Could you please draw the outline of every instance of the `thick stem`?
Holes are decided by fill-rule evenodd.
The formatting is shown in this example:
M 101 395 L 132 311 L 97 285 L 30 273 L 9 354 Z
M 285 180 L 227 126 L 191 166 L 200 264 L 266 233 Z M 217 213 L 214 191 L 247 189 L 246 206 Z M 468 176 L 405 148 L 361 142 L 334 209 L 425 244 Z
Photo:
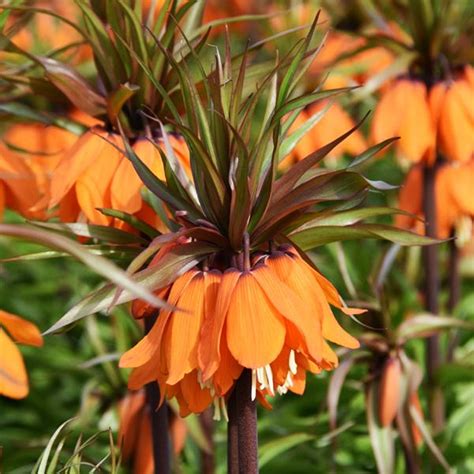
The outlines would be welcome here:
M 256 401 L 251 399 L 252 377 L 252 370 L 246 369 L 242 373 L 235 385 L 234 390 L 229 400 L 228 449 L 229 459 L 228 457 L 229 474 L 258 474 L 258 445 Z M 237 464 L 235 460 L 236 456 L 235 450 L 237 447 Z M 238 471 L 234 470 L 238 464 Z M 237 428 L 237 435 L 234 433 Z
M 439 335 L 434 335 L 427 339 L 426 362 L 428 381 L 431 393 L 430 408 L 432 422 L 435 432 L 441 430 L 444 424 L 444 404 L 443 395 L 440 387 L 436 385 L 435 377 L 435 373 L 441 362 Z M 427 311 L 435 315 L 439 314 L 439 290 L 440 286 L 438 249 L 437 245 L 430 245 L 423 248 L 423 260 L 425 272 L 425 304 Z M 437 168 L 435 164 L 434 166 L 425 165 L 423 177 L 423 208 L 426 224 L 426 235 L 432 237 L 437 237 L 437 224 L 436 207 L 435 184 Z
M 236 390 L 235 387 L 229 399 L 227 408 L 229 420 L 228 422 L 227 433 L 228 438 L 227 447 L 228 474 L 239 474 L 239 455 L 238 450 L 239 446 L 238 420 L 239 415 L 238 411 Z
M 171 474 L 171 462 L 168 417 L 168 408 L 166 402 L 159 406 L 160 398 L 160 391 L 159 386 L 155 381 L 146 385 L 146 396 L 151 418 L 154 467 L 154 474 Z M 157 317 L 157 314 L 145 319 L 145 332 L 148 333 L 151 329 Z
M 450 314 L 452 314 L 459 301 L 460 297 L 461 282 L 459 270 L 459 250 L 454 240 L 449 241 L 449 269 L 448 267 L 449 289 L 448 310 Z M 452 362 L 454 356 L 454 352 L 459 342 L 459 332 L 455 332 L 448 345 L 447 358 L 447 362 Z
M 238 439 L 239 449 L 239 468 L 240 474 L 258 474 L 258 446 L 257 419 L 256 400 L 251 400 L 252 378 L 252 371 L 247 368 L 236 382 L 236 387 L 239 419 L 238 417 L 238 431 L 239 435 Z
M 209 408 L 200 415 L 200 420 L 201 426 L 207 441 L 210 451 L 208 452 L 202 450 L 201 461 L 202 462 L 201 469 L 201 474 L 213 474 L 215 471 L 214 444 L 213 441 L 213 429 L 214 431 L 213 421 L 212 410 Z

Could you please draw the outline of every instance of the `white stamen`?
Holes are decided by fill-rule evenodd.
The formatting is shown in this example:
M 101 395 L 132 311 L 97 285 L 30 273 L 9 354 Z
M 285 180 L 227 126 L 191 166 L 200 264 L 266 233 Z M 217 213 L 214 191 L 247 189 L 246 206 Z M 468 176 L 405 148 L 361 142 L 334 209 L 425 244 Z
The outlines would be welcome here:
M 221 403 L 221 407 L 223 416 L 226 421 L 228 422 L 229 420 L 227 409 L 225 401 L 223 397 L 220 397 L 219 399 Z
M 267 379 L 268 385 L 267 385 L 271 395 L 274 396 L 275 394 L 274 392 L 273 375 L 270 364 L 265 366 L 265 371 Z
M 257 380 L 260 384 L 260 390 L 262 390 L 266 387 L 264 370 L 263 368 L 259 368 L 257 369 L 256 370 Z
M 215 398 L 213 399 L 214 411 L 213 420 L 218 421 L 222 420 L 221 419 L 221 414 L 220 407 L 219 398 Z
M 289 369 L 291 373 L 296 374 L 297 372 L 297 367 L 294 350 L 290 350 L 289 359 Z
M 256 382 L 257 384 L 256 375 L 256 371 L 254 368 L 252 371 L 252 380 L 251 395 L 251 399 L 252 401 L 255 400 L 256 396 Z

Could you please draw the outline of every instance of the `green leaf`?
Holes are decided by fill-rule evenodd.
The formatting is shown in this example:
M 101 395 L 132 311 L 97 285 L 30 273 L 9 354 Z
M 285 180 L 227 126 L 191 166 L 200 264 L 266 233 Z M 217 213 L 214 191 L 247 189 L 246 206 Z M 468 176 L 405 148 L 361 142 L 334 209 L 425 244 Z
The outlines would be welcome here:
M 71 418 L 60 425 L 56 430 L 49 440 L 44 451 L 43 452 L 40 458 L 38 467 L 35 466 L 34 471 L 33 469 L 33 474 L 46 474 L 49 472 L 48 465 L 48 461 L 55 442 L 59 437 L 61 433 L 65 428 L 70 423 L 75 420 L 75 418 Z
M 150 238 L 154 238 L 161 234 L 159 231 L 140 219 L 135 216 L 125 212 L 112 209 L 101 208 L 97 208 L 101 213 L 107 216 L 116 218 L 128 224 L 137 230 L 148 236 Z
M 296 433 L 286 436 L 280 437 L 261 446 L 259 450 L 259 467 L 261 468 L 267 464 L 279 455 L 301 444 L 315 439 L 315 436 L 307 433 Z
M 126 102 L 139 90 L 138 86 L 127 83 L 121 84 L 117 90 L 108 96 L 107 101 L 107 112 L 109 119 L 114 124 L 121 111 Z
M 405 341 L 411 339 L 423 337 L 428 337 L 439 332 L 446 330 L 459 328 L 460 329 L 466 329 L 470 330 L 474 329 L 474 323 L 465 321 L 452 317 L 438 316 L 426 313 L 414 316 L 405 320 L 398 328 L 396 334 L 399 341 Z
M 32 224 L 39 227 L 58 232 L 66 236 L 72 237 L 75 236 L 101 240 L 108 243 L 119 244 L 145 244 L 148 242 L 141 237 L 117 228 L 93 224 L 79 223 L 53 223 L 36 221 L 32 221 Z
M 440 465 L 444 468 L 447 473 L 454 473 L 453 468 L 452 470 L 441 451 L 435 443 L 432 437 L 429 429 L 420 414 L 414 406 L 410 406 L 409 409 L 411 418 L 420 431 L 426 444 L 429 448 L 433 455 Z
M 169 251 L 160 262 L 159 267 L 148 268 L 137 273 L 130 277 L 135 284 L 153 291 L 158 288 L 162 288 L 172 283 L 181 275 L 195 266 L 207 255 L 215 251 L 215 247 L 195 242 L 176 247 Z M 108 284 L 91 293 L 73 307 L 58 321 L 44 333 L 45 335 L 65 330 L 69 326 L 73 325 L 86 316 L 109 309 L 112 303 L 119 305 L 138 298 L 135 293 L 127 290 L 123 291 L 116 298 L 116 288 L 112 285 Z
M 382 427 L 378 420 L 378 404 L 379 400 L 378 391 L 379 384 L 374 380 L 367 386 L 366 401 L 366 410 L 368 427 L 371 443 L 379 473 L 390 474 L 394 473 L 395 453 L 394 438 L 391 426 Z
M 84 111 L 90 115 L 94 116 L 103 114 L 106 110 L 106 103 L 104 98 L 95 91 L 89 83 L 72 67 L 66 64 L 50 58 L 37 56 L 36 59 L 44 68 L 48 78 L 72 103 L 77 108 Z
M 351 169 L 356 168 L 365 163 L 382 150 L 391 144 L 399 139 L 399 137 L 394 137 L 383 141 L 371 147 L 355 157 L 347 167 L 347 169 Z
M 304 223 L 304 227 L 311 227 L 320 225 L 325 226 L 345 226 L 354 224 L 368 218 L 375 217 L 398 214 L 412 215 L 404 211 L 395 208 L 381 207 L 369 207 L 367 208 L 351 209 L 351 210 L 339 212 L 314 212 L 309 215 L 313 217 Z M 299 228 L 302 230 L 303 226 Z
M 141 285 L 130 278 L 125 272 L 105 258 L 95 255 L 88 251 L 86 247 L 68 238 L 54 232 L 19 224 L 0 224 L 0 235 L 5 235 L 30 240 L 54 249 L 65 252 L 73 256 L 97 273 L 101 275 L 109 280 L 119 287 L 129 290 L 136 297 L 141 298 L 153 305 L 157 307 L 167 306 L 167 303 L 158 298 Z
M 308 250 L 332 242 L 338 241 L 366 239 L 366 238 L 382 240 L 387 240 L 405 246 L 438 244 L 443 241 L 419 235 L 412 232 L 385 225 L 373 224 L 357 224 L 350 226 L 319 226 L 305 229 L 301 231 L 294 231 L 287 237 L 304 250 Z
M 60 117 L 50 116 L 35 110 L 19 102 L 10 102 L 8 103 L 0 104 L 0 111 L 26 120 L 37 122 L 47 125 L 55 125 L 79 136 L 85 132 L 86 128 L 82 125 L 64 117 Z

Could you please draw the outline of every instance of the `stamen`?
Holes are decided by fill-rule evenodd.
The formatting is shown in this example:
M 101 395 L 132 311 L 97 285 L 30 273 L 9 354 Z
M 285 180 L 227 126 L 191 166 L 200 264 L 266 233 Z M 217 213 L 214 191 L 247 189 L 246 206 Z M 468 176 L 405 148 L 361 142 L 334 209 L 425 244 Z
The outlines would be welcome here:
M 271 368 L 271 366 L 267 364 L 265 367 L 265 371 L 268 384 L 267 385 L 270 392 L 273 397 L 275 394 L 274 392 L 273 375 Z
M 256 375 L 256 371 L 254 368 L 252 371 L 252 380 L 251 395 L 251 399 L 253 402 L 256 398 L 256 386 L 257 382 Z
M 257 370 L 256 368 L 257 379 L 260 384 L 260 390 L 261 390 L 265 389 L 266 385 L 265 375 L 264 370 L 263 368 L 258 368 Z
M 219 398 L 215 398 L 213 399 L 214 411 L 213 420 L 218 421 L 222 420 L 221 419 L 221 413 L 220 406 L 221 406 Z
M 229 420 L 226 404 L 224 398 L 225 397 L 219 397 L 219 399 L 221 403 L 222 414 L 226 422 L 230 421 Z
M 290 372 L 294 374 L 294 376 L 297 372 L 297 367 L 294 350 L 290 350 L 289 359 L 289 368 Z

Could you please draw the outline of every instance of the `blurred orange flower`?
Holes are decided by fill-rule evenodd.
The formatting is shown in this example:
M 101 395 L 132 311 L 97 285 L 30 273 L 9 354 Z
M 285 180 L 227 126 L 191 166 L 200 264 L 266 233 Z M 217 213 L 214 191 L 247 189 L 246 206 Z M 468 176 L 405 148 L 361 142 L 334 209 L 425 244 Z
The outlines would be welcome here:
M 472 67 L 466 66 L 463 71 L 453 79 L 436 82 L 428 91 L 426 85 L 418 80 L 405 78 L 397 79 L 386 87 L 376 108 L 371 128 L 371 139 L 375 143 L 394 136 L 400 136 L 397 147 L 401 157 L 413 162 L 433 163 L 438 151 L 446 160 L 464 162 L 471 160 L 474 155 L 474 90 Z
M 434 162 L 436 143 L 436 133 L 435 126 L 428 102 L 428 93 L 425 84 L 421 81 L 403 78 L 396 80 L 386 88 L 376 108 L 371 125 L 371 139 L 374 144 L 395 136 L 401 137 L 395 144 L 402 157 L 412 162 L 424 161 L 430 163 Z
M 453 229 L 457 226 L 463 228 L 465 223 L 469 224 L 468 239 L 471 234 L 470 230 L 472 219 L 474 215 L 474 160 L 464 163 L 445 163 L 439 167 L 436 174 L 435 189 L 435 199 L 436 203 L 438 236 L 443 239 L 450 236 Z M 400 209 L 422 217 L 423 171 L 422 166 L 416 165 L 409 172 L 400 193 L 399 204 Z M 418 232 L 423 232 L 423 224 L 411 216 L 399 215 L 396 219 L 396 224 L 401 227 L 408 228 L 415 228 Z
M 38 186 L 37 177 L 31 168 L 23 158 L 17 154 L 12 152 L 9 148 L 0 142 L 0 220 L 6 207 L 17 212 L 26 217 L 35 218 L 35 213 L 30 210 L 37 203 L 41 196 Z
M 119 402 L 118 407 L 120 426 L 118 439 L 121 450 L 123 461 L 132 465 L 134 474 L 154 474 L 154 465 L 150 408 L 147 403 L 145 390 L 141 390 L 134 392 L 130 392 Z M 170 412 L 169 423 L 170 434 L 174 453 L 179 454 L 184 447 L 187 433 L 187 427 L 185 423 L 182 419 Z
M 466 162 L 474 158 L 474 84 L 468 80 L 474 68 L 467 66 L 464 74 L 452 81 L 444 81 L 436 83 L 430 91 L 430 102 L 431 110 L 437 129 L 438 146 L 444 157 L 452 161 Z
M 29 390 L 29 386 L 27 374 L 22 356 L 15 342 L 29 345 L 39 347 L 43 345 L 43 339 L 37 327 L 33 324 L 16 315 L 0 310 L 0 395 L 15 399 L 21 399 L 27 397 Z
M 143 185 L 131 163 L 119 150 L 124 148 L 120 136 L 107 131 L 96 125 L 79 138 L 72 148 L 67 151 L 52 174 L 49 203 L 50 209 L 58 205 L 61 221 L 72 222 L 83 220 L 100 225 L 110 225 L 114 219 L 103 214 L 96 208 L 111 208 L 136 215 L 154 226 L 158 223 L 139 193 Z M 159 150 L 146 138 L 138 138 L 133 146 L 135 152 L 157 177 L 164 179 L 164 169 Z M 189 154 L 183 140 L 170 134 L 169 138 L 172 148 L 185 169 L 189 173 Z M 150 218 L 155 219 L 151 223 Z

